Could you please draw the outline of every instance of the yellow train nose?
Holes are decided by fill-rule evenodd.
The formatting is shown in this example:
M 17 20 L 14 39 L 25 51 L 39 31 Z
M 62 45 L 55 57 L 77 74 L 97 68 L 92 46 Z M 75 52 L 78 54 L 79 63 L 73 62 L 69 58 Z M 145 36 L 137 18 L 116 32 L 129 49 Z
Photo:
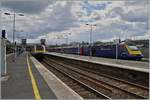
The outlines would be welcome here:
M 139 51 L 131 51 L 131 54 L 136 55 L 141 55 L 142 54 L 141 51 L 137 50 Z
M 134 50 L 130 49 L 126 44 L 127 51 L 128 49 L 129 54 L 134 55 L 142 55 L 141 51 L 139 50 Z

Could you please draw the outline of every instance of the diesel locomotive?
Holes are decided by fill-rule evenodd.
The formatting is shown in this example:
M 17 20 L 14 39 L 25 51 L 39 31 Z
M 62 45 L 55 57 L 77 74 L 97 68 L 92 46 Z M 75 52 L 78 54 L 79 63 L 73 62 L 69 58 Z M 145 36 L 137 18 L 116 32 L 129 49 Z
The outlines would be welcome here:
M 34 45 L 34 53 L 45 53 L 46 52 L 46 48 L 45 45 Z
M 115 58 L 117 57 L 119 59 L 135 60 L 141 60 L 143 57 L 143 53 L 142 55 L 141 51 L 137 48 L 138 47 L 132 44 L 128 44 L 124 42 L 123 42 L 121 43 L 120 43 L 116 45 L 116 44 L 107 45 L 103 45 L 88 47 L 90 46 L 74 47 L 65 47 L 61 48 L 63 47 L 55 48 L 51 48 L 47 51 L 52 52 L 64 53 L 73 54 L 77 54 L 86 56 L 90 56 L 90 51 L 92 55 L 92 56 L 97 57 Z M 117 53 L 116 51 L 117 49 Z

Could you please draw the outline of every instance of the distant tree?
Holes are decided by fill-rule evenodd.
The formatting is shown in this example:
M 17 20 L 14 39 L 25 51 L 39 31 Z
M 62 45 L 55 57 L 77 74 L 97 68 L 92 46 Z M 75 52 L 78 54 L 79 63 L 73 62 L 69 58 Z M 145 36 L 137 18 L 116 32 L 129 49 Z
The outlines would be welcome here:
M 95 46 L 100 45 L 104 43 L 100 41 L 97 41 L 92 44 Z

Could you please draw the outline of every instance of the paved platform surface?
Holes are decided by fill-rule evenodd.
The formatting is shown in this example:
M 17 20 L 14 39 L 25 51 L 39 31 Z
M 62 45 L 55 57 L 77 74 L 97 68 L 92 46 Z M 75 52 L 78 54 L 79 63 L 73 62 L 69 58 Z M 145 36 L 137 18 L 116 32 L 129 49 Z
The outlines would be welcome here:
M 6 76 L 9 76 L 8 80 L 4 81 L 2 81 L 1 86 L 1 98 L 4 99 L 35 99 L 35 96 L 32 82 L 31 81 L 31 80 L 28 68 L 29 67 L 27 63 L 27 53 L 23 53 L 17 57 L 15 62 L 12 61 L 13 57 L 13 55 L 8 56 L 7 59 L 7 67 L 8 75 Z M 32 72 L 34 77 L 35 77 L 37 85 L 40 95 L 41 99 L 57 99 L 57 98 L 53 92 L 49 87 L 43 78 L 37 70 L 32 64 L 29 59 L 31 67 Z
M 44 66 L 40 63 L 33 57 L 30 57 L 30 58 L 34 64 L 37 69 L 43 77 L 47 83 L 48 85 L 54 92 L 57 97 L 57 99 L 70 100 L 82 100 L 84 99 L 80 96 L 69 87 L 65 84 L 51 72 Z
M 149 62 L 134 61 L 128 60 L 123 60 L 117 59 L 119 60 L 107 58 L 97 57 L 92 57 L 91 60 L 89 56 L 83 56 L 70 54 L 66 54 L 51 52 L 47 52 L 44 54 L 47 54 L 59 56 L 73 59 L 87 61 L 100 64 L 108 65 L 112 66 L 117 67 L 128 69 L 140 71 L 149 72 Z

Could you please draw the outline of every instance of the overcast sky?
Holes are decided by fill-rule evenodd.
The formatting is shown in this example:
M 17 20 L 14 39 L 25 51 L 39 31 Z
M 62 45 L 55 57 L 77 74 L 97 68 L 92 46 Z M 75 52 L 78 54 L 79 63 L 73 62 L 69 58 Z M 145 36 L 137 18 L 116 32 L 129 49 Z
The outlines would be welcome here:
M 69 42 L 78 41 L 89 41 L 90 26 L 84 25 L 88 23 L 91 24 L 96 24 L 96 26 L 93 26 L 93 41 L 109 41 L 115 38 L 121 38 L 123 39 L 128 38 L 145 39 L 149 37 L 148 30 L 148 12 L 149 0 L 136 0 L 106 1 L 96 0 L 98 1 L 89 1 L 85 0 L 81 1 L 69 1 L 43 0 L 2 0 L 2 9 L 1 7 L 2 15 L 2 29 L 6 29 L 8 39 L 12 40 L 12 34 L 13 16 L 4 15 L 5 12 L 12 13 L 16 12 L 16 38 L 28 38 L 28 42 L 39 42 L 40 38 L 45 38 L 49 44 L 53 44 L 63 42 L 65 43 L 65 39 L 60 39 L 67 36 L 63 33 L 72 33 L 68 36 L 69 38 Z M 25 15 L 23 16 L 19 16 L 20 13 Z

